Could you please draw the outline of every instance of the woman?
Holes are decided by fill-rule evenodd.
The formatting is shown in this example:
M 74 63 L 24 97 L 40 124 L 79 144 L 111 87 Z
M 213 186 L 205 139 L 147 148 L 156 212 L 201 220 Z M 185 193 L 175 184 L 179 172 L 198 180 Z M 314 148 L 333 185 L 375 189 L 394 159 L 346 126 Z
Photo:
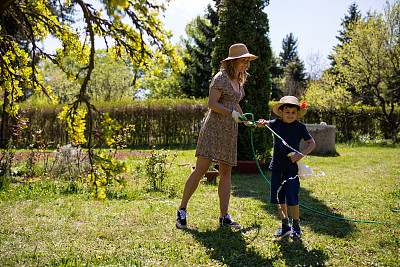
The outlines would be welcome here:
M 218 187 L 218 191 L 220 204 L 220 222 L 222 226 L 237 228 L 242 226 L 233 220 L 228 213 L 228 209 L 231 190 L 231 174 L 232 166 L 235 166 L 237 162 L 237 146 L 238 124 L 243 113 L 239 105 L 239 101 L 245 96 L 243 85 L 246 80 L 249 62 L 258 57 L 249 53 L 245 45 L 239 43 L 231 46 L 229 50 L 229 56 L 225 59 L 221 61 L 222 65 L 220 70 L 213 78 L 210 86 L 208 104 L 209 109 L 206 115 L 204 122 L 200 131 L 195 156 L 197 157 L 196 168 L 189 176 L 186 182 L 181 203 L 177 212 L 176 226 L 179 228 L 187 228 L 186 213 L 187 203 L 197 188 L 200 180 L 208 169 L 212 161 L 219 163 L 219 170 L 220 178 Z

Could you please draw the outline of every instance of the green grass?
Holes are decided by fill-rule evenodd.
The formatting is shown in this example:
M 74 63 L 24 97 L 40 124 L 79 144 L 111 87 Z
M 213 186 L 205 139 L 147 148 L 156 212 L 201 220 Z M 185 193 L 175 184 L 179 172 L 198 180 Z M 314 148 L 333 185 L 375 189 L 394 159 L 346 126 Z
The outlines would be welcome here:
M 276 208 L 269 203 L 269 185 L 261 175 L 233 175 L 230 213 L 244 228 L 238 231 L 218 228 L 219 205 L 216 185 L 202 182 L 189 203 L 188 230 L 175 229 L 175 215 L 186 178 L 190 171 L 188 166 L 179 166 L 175 164 L 163 191 L 154 192 L 147 187 L 143 177 L 132 177 L 124 189 L 108 187 L 108 199 L 104 201 L 91 200 L 90 195 L 82 185 L 75 185 L 49 180 L 27 183 L 13 183 L 0 191 L 0 266 L 320 266 L 398 266 L 400 259 L 400 225 L 359 223 L 331 218 L 301 208 L 300 213 L 302 226 L 305 231 L 301 240 L 275 239 L 272 235 L 280 225 Z M 360 220 L 375 221 L 400 224 L 400 213 L 391 211 L 400 209 L 400 147 L 337 145 L 338 156 L 325 157 L 309 156 L 327 175 L 316 176 L 302 182 L 300 196 L 301 204 L 336 217 Z M 194 150 L 178 151 L 178 164 L 195 163 Z M 137 163 L 130 160 L 129 165 L 133 166 Z

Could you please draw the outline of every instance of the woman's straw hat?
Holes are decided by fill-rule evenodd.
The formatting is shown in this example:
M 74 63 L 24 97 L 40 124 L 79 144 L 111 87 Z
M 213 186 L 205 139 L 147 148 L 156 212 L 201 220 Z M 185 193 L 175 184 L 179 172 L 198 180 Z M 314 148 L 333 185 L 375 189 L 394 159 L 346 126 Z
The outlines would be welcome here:
M 299 101 L 296 97 L 292 96 L 285 96 L 280 99 L 279 103 L 275 104 L 273 107 L 273 111 L 276 115 L 280 116 L 279 113 L 279 107 L 285 104 L 290 104 L 295 105 L 299 107 L 298 117 L 296 118 L 300 118 L 302 117 L 306 114 L 307 110 L 306 109 L 306 105 L 304 101 L 300 106 Z
M 243 43 L 239 43 L 237 44 L 233 44 L 229 49 L 229 56 L 220 62 L 222 63 L 226 61 L 241 58 L 248 58 L 251 60 L 257 59 L 259 57 L 249 53 L 247 48 L 246 45 L 242 44 Z

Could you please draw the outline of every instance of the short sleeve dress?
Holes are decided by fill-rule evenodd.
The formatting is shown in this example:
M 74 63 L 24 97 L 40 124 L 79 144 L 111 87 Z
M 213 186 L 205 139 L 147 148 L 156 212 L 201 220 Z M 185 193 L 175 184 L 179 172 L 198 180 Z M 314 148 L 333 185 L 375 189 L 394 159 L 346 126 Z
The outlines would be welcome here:
M 221 114 L 209 109 L 204 120 L 199 134 L 195 156 L 198 157 L 211 159 L 216 162 L 222 162 L 235 167 L 237 163 L 237 146 L 238 124 L 230 115 Z M 210 90 L 213 89 L 220 90 L 222 93 L 218 102 L 227 108 L 236 111 L 240 110 L 239 101 L 243 98 L 245 94 L 242 86 L 240 86 L 240 92 L 236 92 L 230 83 L 228 74 L 223 69 L 213 77 L 210 86 Z

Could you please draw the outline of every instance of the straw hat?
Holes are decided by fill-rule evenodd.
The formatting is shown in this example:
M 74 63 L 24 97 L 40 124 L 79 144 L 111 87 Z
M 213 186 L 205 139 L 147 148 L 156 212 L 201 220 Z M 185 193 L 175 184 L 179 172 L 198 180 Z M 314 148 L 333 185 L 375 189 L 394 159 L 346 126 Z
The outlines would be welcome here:
M 233 44 L 229 49 L 229 56 L 220 62 L 222 63 L 229 60 L 241 58 L 248 58 L 251 60 L 257 59 L 259 57 L 249 53 L 247 48 L 246 45 L 245 45 L 241 43 L 237 43 L 239 44 Z
M 279 113 L 279 107 L 285 104 L 290 104 L 295 105 L 299 107 L 298 117 L 296 118 L 300 118 L 302 117 L 306 114 L 307 110 L 306 109 L 306 105 L 304 101 L 300 106 L 299 101 L 296 97 L 292 96 L 285 96 L 280 99 L 279 103 L 275 104 L 273 107 L 273 111 L 276 115 L 280 116 Z

